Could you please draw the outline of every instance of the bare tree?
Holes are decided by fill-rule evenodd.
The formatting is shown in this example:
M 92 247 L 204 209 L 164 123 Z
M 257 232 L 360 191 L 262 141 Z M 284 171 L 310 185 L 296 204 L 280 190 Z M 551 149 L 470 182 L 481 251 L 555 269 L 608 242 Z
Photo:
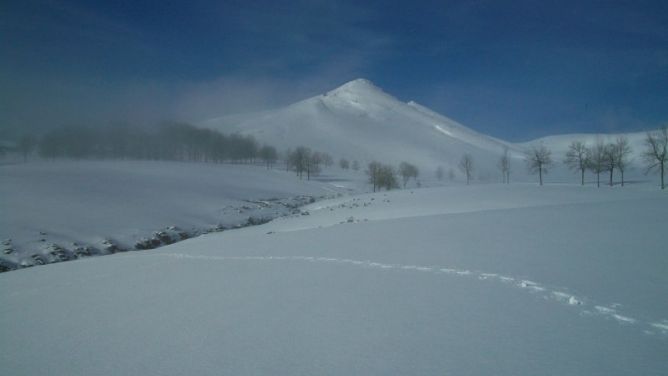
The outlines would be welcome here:
M 668 159 L 668 155 L 667 151 L 668 145 L 668 128 L 665 126 L 659 130 L 654 132 L 648 132 L 646 136 L 645 143 L 646 148 L 643 154 L 643 157 L 646 163 L 647 167 L 646 173 L 650 172 L 651 170 L 658 169 L 661 177 L 661 189 L 665 189 L 665 183 L 664 179 L 665 171 L 665 166 Z
M 339 162 L 339 167 L 344 170 L 345 170 L 349 169 L 350 165 L 349 161 L 347 159 L 342 158 Z
M 331 167 L 334 163 L 334 161 L 331 155 L 327 153 L 321 153 L 322 164 L 327 167 Z
M 471 175 L 474 169 L 473 157 L 468 153 L 465 153 L 460 160 L 459 164 L 458 165 L 459 169 L 465 174 L 466 178 L 466 184 L 469 185 Z
M 548 168 L 552 165 L 551 152 L 548 148 L 541 144 L 541 145 L 537 147 L 532 147 L 528 152 L 527 150 L 525 159 L 529 173 L 534 174 L 537 172 L 539 175 L 539 183 L 542 187 L 543 183 L 543 174 L 548 172 Z
M 399 187 L 396 178 L 396 174 L 393 167 L 388 165 L 384 165 L 376 161 L 369 163 L 366 173 L 369 177 L 369 183 L 371 183 L 373 187 L 374 192 L 378 191 L 383 188 L 387 188 L 385 189 L 388 190 Z
M 375 193 L 378 188 L 380 180 L 380 176 L 381 168 L 382 166 L 380 162 L 373 161 L 369 163 L 369 164 L 366 172 L 369 177 L 369 183 L 371 183 L 373 187 L 373 193 L 374 191 Z
M 579 141 L 573 141 L 569 146 L 569 148 L 565 156 L 564 162 L 570 169 L 575 171 L 579 171 L 581 175 L 581 185 L 584 185 L 584 176 L 585 172 L 588 168 L 590 161 L 590 151 L 583 142 Z
M 632 151 L 628 140 L 625 136 L 621 136 L 617 138 L 614 147 L 616 150 L 616 158 L 617 156 L 616 164 L 621 176 L 621 185 L 624 186 L 624 173 L 629 163 L 629 157 Z
M 436 178 L 440 181 L 443 180 L 445 172 L 442 166 L 438 166 L 435 173 Z
M 313 152 L 307 160 L 306 163 L 307 180 L 310 180 L 310 176 L 318 174 L 320 171 L 320 165 L 323 161 L 323 154 L 319 152 Z
M 610 143 L 610 144 L 605 145 L 604 152 L 604 166 L 605 170 L 609 172 L 609 185 L 613 187 L 613 178 L 614 170 L 617 166 L 617 161 L 618 159 L 617 154 L 617 150 L 614 144 Z
M 357 160 L 353 160 L 351 167 L 354 171 L 359 171 L 360 167 L 359 162 Z
M 306 172 L 307 174 L 307 179 L 310 179 L 310 171 L 309 167 L 310 161 L 312 157 L 312 152 L 309 148 L 302 146 L 298 147 L 289 155 L 290 165 L 296 172 L 300 179 L 303 177 L 303 173 Z
M 399 174 L 401 175 L 403 183 L 403 188 L 405 189 L 408 181 L 412 178 L 417 179 L 419 172 L 418 168 L 414 165 L 407 162 L 401 162 L 399 169 Z
M 33 136 L 29 135 L 23 135 L 20 139 L 18 143 L 18 148 L 22 155 L 25 163 L 27 161 L 28 157 L 33 151 L 37 145 L 37 141 Z
M 271 168 L 278 158 L 278 153 L 275 147 L 267 145 L 265 145 L 260 149 L 259 154 L 260 158 L 263 160 L 266 165 L 267 169 Z
M 284 153 L 285 169 L 285 171 L 289 171 L 292 165 L 292 155 L 293 153 L 292 149 L 288 148 Z
M 395 188 L 398 188 L 398 184 L 394 167 L 387 165 L 381 165 L 379 186 L 380 188 L 384 187 L 387 191 Z
M 509 151 L 507 147 L 505 147 L 502 156 L 501 156 L 497 165 L 501 172 L 502 173 L 503 183 L 509 184 L 510 168 L 510 160 Z
M 597 187 L 600 187 L 600 173 L 606 170 L 606 158 L 605 151 L 606 147 L 602 140 L 598 139 L 594 146 L 590 150 L 589 162 L 588 167 L 592 172 L 596 174 L 597 178 Z

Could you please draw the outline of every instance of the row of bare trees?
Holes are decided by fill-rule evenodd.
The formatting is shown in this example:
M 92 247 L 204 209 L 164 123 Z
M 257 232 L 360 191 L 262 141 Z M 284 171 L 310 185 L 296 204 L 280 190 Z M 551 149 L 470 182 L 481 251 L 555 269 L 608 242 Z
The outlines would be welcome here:
M 405 161 L 400 163 L 399 168 L 395 169 L 393 166 L 374 161 L 369 163 L 366 172 L 374 192 L 375 192 L 384 188 L 388 190 L 400 187 L 399 186 L 397 174 L 401 177 L 404 190 L 411 178 L 415 180 L 419 187 L 420 182 L 417 179 L 419 175 L 419 169 L 414 165 Z
M 348 169 L 352 168 L 353 171 L 359 171 L 360 167 L 359 161 L 355 160 L 351 162 L 345 158 L 341 158 L 339 161 L 339 167 L 344 170 L 348 170 Z
M 613 186 L 613 178 L 615 169 L 618 170 L 621 176 L 621 185 L 624 186 L 624 173 L 629 163 L 629 157 L 632 151 L 627 138 L 622 136 L 617 138 L 615 142 L 606 144 L 599 139 L 591 148 L 580 141 L 575 141 L 571 143 L 565 157 L 564 162 L 571 170 L 580 172 L 581 178 L 581 185 L 584 185 L 584 177 L 585 171 L 589 170 L 596 174 L 597 178 L 597 186 L 600 186 L 600 174 L 607 171 L 609 172 L 609 185 Z
M 333 159 L 329 154 L 311 150 L 309 147 L 301 146 L 293 150 L 288 148 L 285 159 L 286 165 L 286 170 L 294 170 L 301 179 L 305 173 L 308 181 L 312 177 L 310 176 L 317 174 L 321 171 L 321 166 L 331 167 L 334 164 Z
M 599 139 L 590 147 L 581 141 L 574 141 L 570 144 L 563 162 L 572 170 L 580 173 L 581 185 L 584 185 L 584 175 L 587 170 L 597 175 L 597 186 L 600 187 L 600 177 L 602 173 L 609 172 L 609 185 L 612 187 L 615 169 L 619 172 L 621 180 L 621 187 L 625 184 L 624 174 L 631 162 L 630 157 L 632 153 L 632 149 L 628 140 L 625 136 L 620 136 L 614 142 L 606 143 Z M 645 149 L 641 154 L 646 167 L 645 174 L 657 169 L 660 173 L 661 189 L 665 189 L 665 166 L 668 159 L 668 128 L 664 127 L 654 132 L 648 132 L 645 139 Z M 542 176 L 552 164 L 551 153 L 552 152 L 543 145 L 531 148 L 526 154 L 526 163 L 530 173 L 538 173 L 541 186 L 543 181 Z
M 624 183 L 624 173 L 630 163 L 629 158 L 632 152 L 627 138 L 622 136 L 614 142 L 606 144 L 599 139 L 591 148 L 580 141 L 574 141 L 570 145 L 564 161 L 572 170 L 580 172 L 582 185 L 584 185 L 584 174 L 588 169 L 597 175 L 597 186 L 600 186 L 600 175 L 604 172 L 609 172 L 609 185 L 613 186 L 613 176 L 615 169 L 620 173 L 622 187 Z M 657 131 L 647 133 L 645 140 L 645 149 L 641 154 L 646 167 L 645 174 L 658 169 L 661 179 L 661 188 L 665 190 L 665 166 L 668 159 L 668 129 L 665 127 Z
M 612 186 L 615 171 L 619 171 L 622 187 L 625 182 L 624 174 L 627 170 L 631 162 L 630 158 L 632 151 L 629 141 L 625 136 L 620 136 L 613 142 L 606 143 L 600 140 L 590 147 L 581 141 L 573 141 L 570 145 L 563 161 L 571 170 L 579 172 L 582 186 L 584 183 L 585 172 L 590 171 L 597 175 L 597 186 L 600 186 L 600 175 L 609 172 L 609 185 Z M 646 174 L 656 169 L 660 173 L 661 181 L 661 188 L 665 190 L 665 167 L 668 160 L 668 129 L 664 127 L 657 131 L 647 133 L 645 140 L 645 149 L 641 154 L 646 167 Z M 524 160 L 529 173 L 538 175 L 540 185 L 543 185 L 544 176 L 554 164 L 551 151 L 543 144 L 529 148 L 525 153 Z M 469 184 L 474 170 L 474 163 L 472 155 L 467 153 L 462 156 L 457 166 L 466 178 L 466 183 Z M 509 183 L 511 167 L 509 151 L 507 147 L 499 159 L 497 165 L 502 174 L 504 184 Z M 443 171 L 441 167 L 437 172 L 437 177 L 442 178 Z
M 269 167 L 277 160 L 277 152 L 274 147 L 267 145 L 261 146 L 253 137 L 234 134 L 226 135 L 214 130 L 198 128 L 186 123 L 166 122 L 151 128 L 132 127 L 122 125 L 111 127 L 101 127 L 67 126 L 54 129 L 43 135 L 38 141 L 20 142 L 21 152 L 29 153 L 28 145 L 35 145 L 41 157 L 49 159 L 61 158 L 82 159 L 133 159 L 166 160 L 201 162 L 252 162 L 261 158 Z

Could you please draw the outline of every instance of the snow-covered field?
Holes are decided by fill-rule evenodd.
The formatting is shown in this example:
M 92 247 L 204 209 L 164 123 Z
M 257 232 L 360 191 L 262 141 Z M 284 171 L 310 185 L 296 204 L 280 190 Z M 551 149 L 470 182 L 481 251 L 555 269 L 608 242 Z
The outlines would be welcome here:
M 286 214 L 315 197 L 334 194 L 345 189 L 322 183 L 301 181 L 291 173 L 257 166 L 239 165 L 221 165 L 169 162 L 108 161 L 57 161 L 23 163 L 0 165 L 0 237 L 3 241 L 0 262 L 11 268 L 74 258 L 86 254 L 104 254 L 118 250 L 108 248 L 133 249 L 139 243 L 152 248 L 161 238 L 168 242 L 216 228 L 232 227 L 246 223 L 250 217 L 260 221 Z
M 668 194 L 658 189 L 656 178 L 644 176 L 640 158 L 645 134 L 628 134 L 633 150 L 625 187 L 575 186 L 579 179 L 560 162 L 571 140 L 595 141 L 598 136 L 568 135 L 549 137 L 524 144 L 512 144 L 479 133 L 415 103 L 400 101 L 365 80 L 355 80 L 327 93 L 282 108 L 245 117 L 219 118 L 204 123 L 211 128 L 250 134 L 282 149 L 302 145 L 362 163 L 362 171 L 342 171 L 334 167 L 312 181 L 300 181 L 293 173 L 256 166 L 160 162 L 102 161 L 31 162 L 0 165 L 0 270 L 66 260 L 76 261 L 0 273 L 0 373 L 11 375 L 316 375 L 668 375 Z M 394 164 L 404 160 L 419 165 L 421 176 L 404 190 L 369 194 L 363 170 L 372 159 Z M 542 188 L 525 171 L 523 151 L 541 142 L 552 149 L 555 163 Z M 465 186 L 456 165 L 464 152 L 474 156 L 474 183 L 499 181 L 497 162 L 505 147 L 510 149 L 512 185 L 484 184 Z M 433 174 L 440 165 L 453 177 L 437 182 Z M 270 223 L 227 231 L 273 219 Z M 112 253 L 109 257 L 84 257 Z
M 636 185 L 602 189 L 564 185 L 544 186 L 515 184 L 443 187 L 367 194 L 319 201 L 305 208 L 311 215 L 284 217 L 260 226 L 209 234 L 153 250 L 92 258 L 0 274 L 0 361 L 4 373 L 14 375 L 130 374 L 135 375 L 351 374 L 370 375 L 668 375 L 668 245 L 668 196 L 653 186 Z

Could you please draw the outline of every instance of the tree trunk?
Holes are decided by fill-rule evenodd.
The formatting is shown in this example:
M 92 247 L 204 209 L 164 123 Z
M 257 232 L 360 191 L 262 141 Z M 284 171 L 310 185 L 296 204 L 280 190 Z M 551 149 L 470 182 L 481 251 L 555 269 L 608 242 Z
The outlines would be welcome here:
M 600 188 L 600 172 L 597 172 L 597 187 Z
M 665 189 L 664 176 L 665 167 L 664 164 L 666 162 L 662 161 L 661 161 L 660 165 L 661 169 L 661 189 Z
M 581 185 L 584 186 L 584 174 L 585 170 L 583 169 L 581 169 Z
M 542 167 L 539 167 L 539 185 L 541 186 L 543 185 L 542 172 Z
M 623 188 L 624 184 L 624 171 L 620 169 L 621 179 L 621 185 Z
M 612 186 L 613 186 L 613 174 L 614 170 L 612 167 L 610 170 L 609 185 Z

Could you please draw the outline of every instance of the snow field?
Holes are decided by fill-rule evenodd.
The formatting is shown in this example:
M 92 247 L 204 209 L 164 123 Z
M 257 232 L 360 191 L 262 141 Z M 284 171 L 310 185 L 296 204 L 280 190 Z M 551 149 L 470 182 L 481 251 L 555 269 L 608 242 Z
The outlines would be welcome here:
M 3 241 L 3 252 L 0 256 L 0 261 L 12 266 L 31 265 L 40 262 L 52 262 L 76 257 L 75 252 L 85 255 L 112 253 L 120 249 L 133 250 L 140 242 L 152 248 L 151 241 L 159 243 L 161 238 L 167 243 L 208 231 L 234 227 L 253 221 L 262 221 L 289 213 L 310 200 L 307 196 L 318 197 L 335 195 L 339 190 L 329 184 L 301 181 L 291 173 L 257 166 L 135 161 L 45 161 L 0 166 L 0 237 Z
M 545 187 L 488 185 L 475 187 L 447 187 L 373 194 L 316 202 L 308 207 L 309 215 L 283 218 L 264 225 L 206 235 L 155 250 L 93 258 L 0 274 L 0 347 L 0 360 L 12 374 L 35 374 L 48 369 L 50 374 L 94 373 L 99 374 L 310 374 L 605 375 L 664 375 L 668 370 L 668 314 L 665 239 L 667 197 L 661 192 L 639 188 L 599 190 L 570 186 Z

